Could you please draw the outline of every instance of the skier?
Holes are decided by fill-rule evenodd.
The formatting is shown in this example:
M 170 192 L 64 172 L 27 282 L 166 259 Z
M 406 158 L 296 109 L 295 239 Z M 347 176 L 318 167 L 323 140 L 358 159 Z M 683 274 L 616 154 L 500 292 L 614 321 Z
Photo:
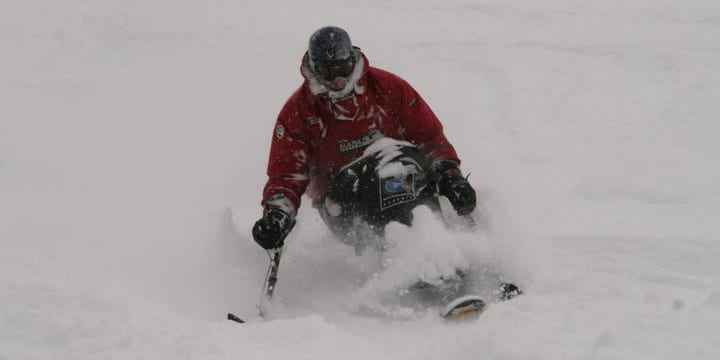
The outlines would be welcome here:
M 437 207 L 437 195 L 445 196 L 459 215 L 469 215 L 476 208 L 476 193 L 460 170 L 460 158 L 444 134 L 441 123 L 425 101 L 407 82 L 392 73 L 370 66 L 368 59 L 359 47 L 354 47 L 347 32 L 338 27 L 328 26 L 315 31 L 310 38 L 308 49 L 302 59 L 300 69 L 304 82 L 285 103 L 275 123 L 267 169 L 268 179 L 263 192 L 263 216 L 252 229 L 254 240 L 265 249 L 280 248 L 293 225 L 304 193 L 308 195 L 328 226 L 339 239 L 359 249 L 364 245 L 363 240 L 373 235 L 382 236 L 384 225 L 393 220 L 409 225 L 412 221 L 412 209 L 421 204 Z

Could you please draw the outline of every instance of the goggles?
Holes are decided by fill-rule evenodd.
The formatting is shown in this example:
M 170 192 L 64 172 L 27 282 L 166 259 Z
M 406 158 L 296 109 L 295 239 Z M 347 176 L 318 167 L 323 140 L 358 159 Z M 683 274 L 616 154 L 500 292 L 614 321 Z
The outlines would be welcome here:
M 332 81 L 338 77 L 347 77 L 351 75 L 354 69 L 355 63 L 355 57 L 350 55 L 347 59 L 341 60 L 326 60 L 321 64 L 317 64 L 314 69 L 316 74 L 323 79 L 328 81 Z

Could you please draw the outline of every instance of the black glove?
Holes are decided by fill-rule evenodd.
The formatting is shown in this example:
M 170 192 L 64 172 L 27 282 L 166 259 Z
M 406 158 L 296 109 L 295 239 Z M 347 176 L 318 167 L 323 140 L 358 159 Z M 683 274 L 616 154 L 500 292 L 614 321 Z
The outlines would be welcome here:
M 287 213 L 279 209 L 272 208 L 265 211 L 264 216 L 256 222 L 252 230 L 253 238 L 259 245 L 265 249 L 273 249 L 282 247 L 285 238 L 292 228 L 294 222 Z
M 438 168 L 438 193 L 448 198 L 458 215 L 464 216 L 469 214 L 476 208 L 476 193 L 465 177 L 463 177 L 455 163 L 449 162 L 445 162 L 440 170 Z

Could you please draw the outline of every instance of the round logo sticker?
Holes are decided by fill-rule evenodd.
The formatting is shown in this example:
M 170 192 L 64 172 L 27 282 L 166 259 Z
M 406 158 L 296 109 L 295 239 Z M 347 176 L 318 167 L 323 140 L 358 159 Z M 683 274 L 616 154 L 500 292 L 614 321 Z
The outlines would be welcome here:
M 285 134 L 285 129 L 283 125 L 278 125 L 276 129 L 276 135 L 278 139 L 283 139 Z
M 400 178 L 389 178 L 391 179 L 387 179 L 385 185 L 385 189 L 387 193 L 394 194 L 402 192 L 406 190 L 407 188 L 404 179 Z

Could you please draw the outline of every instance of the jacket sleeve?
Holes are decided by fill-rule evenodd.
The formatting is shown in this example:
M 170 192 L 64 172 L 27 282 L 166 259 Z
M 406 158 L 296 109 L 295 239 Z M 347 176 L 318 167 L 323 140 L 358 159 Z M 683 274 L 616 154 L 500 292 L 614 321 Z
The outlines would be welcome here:
M 294 217 L 300 205 L 302 197 L 309 183 L 308 168 L 308 157 L 309 151 L 306 132 L 301 122 L 297 104 L 297 94 L 290 98 L 281 111 L 275 124 L 273 132 L 267 171 L 268 179 L 263 191 L 262 205 L 266 208 L 279 208 Z
M 454 148 L 444 134 L 443 128 L 442 124 L 422 97 L 405 81 L 398 78 L 402 96 L 400 107 L 400 122 L 405 130 L 405 136 L 407 140 L 415 144 L 428 159 L 430 163 L 434 167 L 438 163 L 442 161 L 451 161 L 460 164 L 460 160 Z

